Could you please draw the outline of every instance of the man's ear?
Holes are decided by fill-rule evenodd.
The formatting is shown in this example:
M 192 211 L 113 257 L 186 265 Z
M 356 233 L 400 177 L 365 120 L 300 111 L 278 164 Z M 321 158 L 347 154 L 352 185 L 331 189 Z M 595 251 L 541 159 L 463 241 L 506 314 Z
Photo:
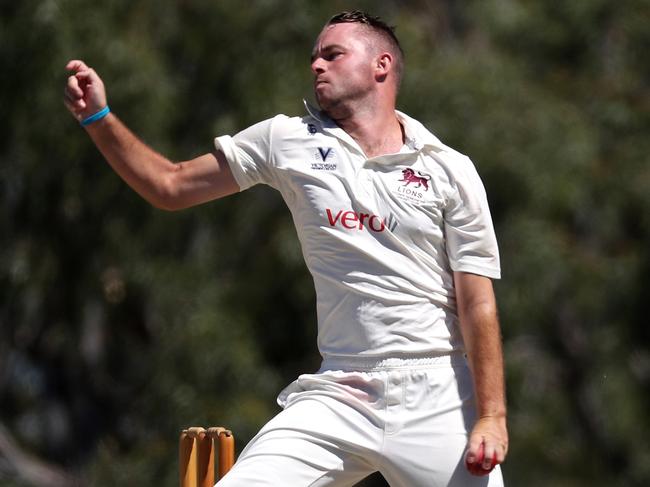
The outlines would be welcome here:
M 393 62 L 393 58 L 391 54 L 387 52 L 383 52 L 376 58 L 375 73 L 376 80 L 381 82 L 385 81 L 388 74 L 392 67 Z

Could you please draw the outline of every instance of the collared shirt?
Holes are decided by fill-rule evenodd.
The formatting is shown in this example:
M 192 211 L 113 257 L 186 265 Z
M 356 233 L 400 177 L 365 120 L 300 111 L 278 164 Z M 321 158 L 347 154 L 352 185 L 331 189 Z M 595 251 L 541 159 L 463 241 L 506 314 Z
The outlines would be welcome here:
M 483 185 L 470 159 L 443 144 L 417 121 L 400 112 L 395 112 L 405 131 L 405 147 L 398 153 L 368 158 L 354 139 L 325 115 L 308 106 L 308 114 L 302 118 L 280 115 L 252 126 L 232 137 L 224 136 L 215 138 L 216 148 L 223 151 L 241 191 L 261 182 L 280 191 L 291 212 L 307 266 L 313 277 L 317 296 L 318 346 L 322 357 L 363 355 L 374 356 L 391 356 L 428 353 L 436 354 L 464 350 L 458 324 L 452 271 L 461 271 L 497 278 L 501 277 L 498 249 Z

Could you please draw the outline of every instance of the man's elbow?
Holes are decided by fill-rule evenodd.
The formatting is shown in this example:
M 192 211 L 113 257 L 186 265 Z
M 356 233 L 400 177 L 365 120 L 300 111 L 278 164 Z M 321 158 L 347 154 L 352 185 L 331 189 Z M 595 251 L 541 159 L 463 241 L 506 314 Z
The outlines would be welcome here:
M 460 311 L 460 315 L 476 320 L 483 321 L 481 320 L 496 318 L 498 314 L 498 310 L 494 300 L 485 299 L 483 300 L 475 301 L 468 303 L 466 303 Z
M 166 211 L 177 211 L 185 208 L 187 205 L 183 205 L 178 187 L 178 183 L 172 172 L 170 174 L 162 178 L 156 186 L 155 190 L 145 198 L 154 208 Z
M 147 198 L 147 201 L 156 209 L 165 211 L 172 212 L 180 210 L 184 208 L 176 203 L 175 201 L 158 198 Z

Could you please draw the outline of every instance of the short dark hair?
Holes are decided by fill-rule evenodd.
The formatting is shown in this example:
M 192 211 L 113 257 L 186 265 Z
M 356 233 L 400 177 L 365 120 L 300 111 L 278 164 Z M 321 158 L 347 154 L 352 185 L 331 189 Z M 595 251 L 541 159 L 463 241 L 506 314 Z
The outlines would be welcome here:
M 371 15 L 362 11 L 355 10 L 353 11 L 345 11 L 335 15 L 328 21 L 326 25 L 345 23 L 357 23 L 365 26 L 387 43 L 390 47 L 395 58 L 396 65 L 397 85 L 399 86 L 402 77 L 404 64 L 404 53 L 395 32 L 395 27 L 390 26 L 379 17 Z

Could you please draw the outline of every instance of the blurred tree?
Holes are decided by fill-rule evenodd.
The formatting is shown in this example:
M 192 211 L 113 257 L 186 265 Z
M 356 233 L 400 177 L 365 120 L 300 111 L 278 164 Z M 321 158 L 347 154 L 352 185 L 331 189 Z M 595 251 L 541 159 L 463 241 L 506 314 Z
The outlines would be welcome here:
M 650 338 L 645 316 L 650 268 L 649 66 L 648 61 L 650 8 L 645 0 L 553 2 L 511 0 L 348 2 L 258 0 L 246 8 L 231 0 L 135 1 L 28 0 L 0 4 L 0 110 L 0 396 L 0 484 L 11 486 L 69 484 L 71 475 L 87 485 L 139 485 L 154 479 L 166 485 L 176 483 L 176 435 L 189 424 L 226 424 L 237 432 L 240 448 L 275 411 L 274 395 L 299 372 L 316 368 L 314 297 L 289 215 L 277 194 L 261 187 L 214 204 L 174 214 L 153 210 L 120 182 L 62 106 L 63 67 L 69 58 L 85 58 L 106 80 L 111 108 L 145 140 L 175 160 L 210 151 L 212 136 L 234 132 L 276 113 L 301 114 L 300 96 L 310 96 L 309 52 L 316 34 L 331 14 L 354 5 L 378 13 L 397 25 L 408 59 L 399 108 L 423 121 L 445 142 L 473 157 L 486 184 L 501 245 L 504 279 L 497 283 L 508 367 L 512 447 L 504 471 L 508 485 L 639 486 L 650 483 L 650 454 L 638 446 L 649 432 Z M 375 475 L 363 485 L 386 485 Z

